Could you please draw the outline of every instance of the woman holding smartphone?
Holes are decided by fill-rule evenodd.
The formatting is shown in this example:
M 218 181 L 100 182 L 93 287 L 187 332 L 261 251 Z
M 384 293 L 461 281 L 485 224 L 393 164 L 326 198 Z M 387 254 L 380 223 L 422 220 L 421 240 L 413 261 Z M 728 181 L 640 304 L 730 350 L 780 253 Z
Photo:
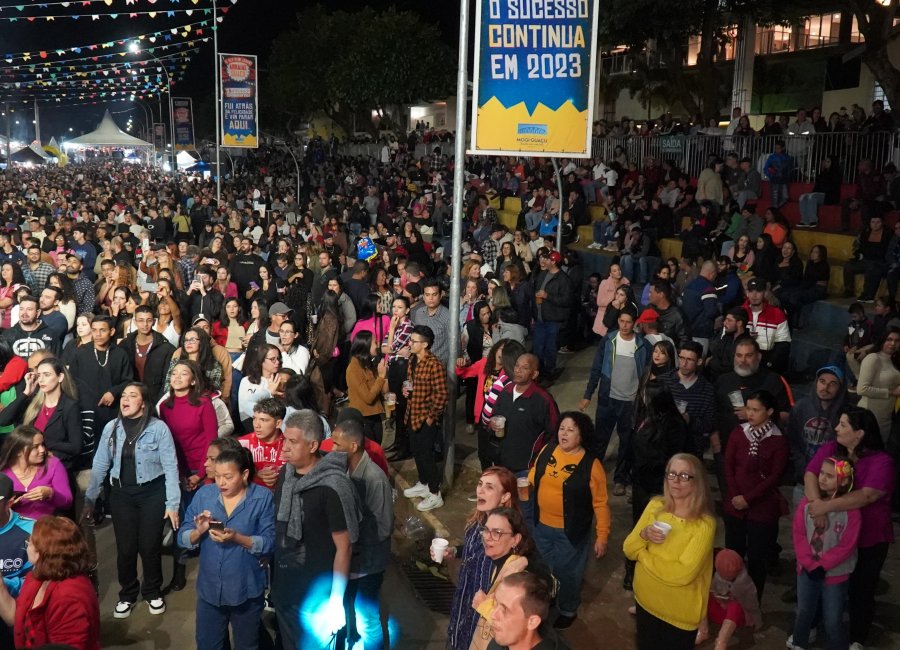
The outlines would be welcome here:
M 275 537 L 274 509 L 271 491 L 252 482 L 254 466 L 248 450 L 242 448 L 221 450 L 213 463 L 215 483 L 201 487 L 187 509 L 184 522 L 178 533 L 178 544 L 186 549 L 200 549 L 200 566 L 197 581 L 196 624 L 196 641 L 198 649 L 203 650 L 223 647 L 231 625 L 233 647 L 254 650 L 259 647 L 259 623 L 264 605 L 263 593 L 267 583 L 266 569 L 259 560 L 273 552 Z
M 86 493 L 83 517 L 90 522 L 93 516 L 94 505 L 108 476 L 111 487 L 109 501 L 116 541 L 117 569 L 120 586 L 118 601 L 113 614 L 114 618 L 127 618 L 135 606 L 139 592 L 148 603 L 151 615 L 161 615 L 167 610 L 162 595 L 162 575 L 161 556 L 164 521 L 168 519 L 176 531 L 179 525 L 180 491 L 176 450 L 171 432 L 164 422 L 152 416 L 147 389 L 144 384 L 133 382 L 124 387 L 120 400 L 120 415 L 105 426 L 94 457 L 90 483 Z M 141 560 L 143 583 L 138 581 L 137 566 L 138 554 Z

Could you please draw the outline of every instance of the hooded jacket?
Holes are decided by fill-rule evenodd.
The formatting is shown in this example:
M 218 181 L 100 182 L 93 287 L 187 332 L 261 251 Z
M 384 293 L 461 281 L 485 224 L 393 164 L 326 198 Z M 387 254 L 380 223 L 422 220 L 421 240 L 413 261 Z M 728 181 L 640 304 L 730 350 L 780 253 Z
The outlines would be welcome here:
M 787 435 L 790 446 L 792 470 L 796 483 L 802 485 L 807 465 L 822 445 L 835 439 L 835 428 L 846 401 L 846 387 L 842 380 L 838 395 L 824 407 L 816 395 L 816 378 L 813 383 L 810 395 L 797 401 L 791 411 L 787 427 Z

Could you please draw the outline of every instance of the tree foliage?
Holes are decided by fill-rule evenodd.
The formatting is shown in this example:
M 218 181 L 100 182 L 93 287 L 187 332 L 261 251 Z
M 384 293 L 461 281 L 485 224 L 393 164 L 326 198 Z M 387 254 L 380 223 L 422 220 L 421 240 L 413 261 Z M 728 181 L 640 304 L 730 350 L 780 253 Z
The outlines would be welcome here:
M 349 112 L 364 110 L 380 111 L 389 106 L 443 97 L 452 91 L 455 78 L 455 54 L 442 40 L 438 27 L 426 23 L 415 13 L 392 8 L 376 11 L 368 7 L 354 12 L 330 11 L 318 4 L 298 14 L 298 28 L 280 34 L 274 42 L 268 65 L 269 73 L 263 89 L 268 103 L 283 113 L 306 115 L 321 109 L 338 121 Z

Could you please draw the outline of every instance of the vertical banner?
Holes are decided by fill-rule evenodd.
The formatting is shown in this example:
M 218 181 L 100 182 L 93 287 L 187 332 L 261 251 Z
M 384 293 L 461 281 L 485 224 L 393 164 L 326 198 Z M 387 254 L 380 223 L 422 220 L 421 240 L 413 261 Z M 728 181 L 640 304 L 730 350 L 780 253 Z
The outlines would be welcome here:
M 191 98 L 178 98 L 172 97 L 173 106 L 174 134 L 176 151 L 192 151 L 196 149 L 194 138 L 192 103 Z
M 477 0 L 471 149 L 474 154 L 503 154 L 520 153 L 557 157 L 589 157 L 593 114 L 598 10 L 599 0 Z
M 257 57 L 250 55 L 220 54 L 220 71 L 222 100 L 222 130 L 221 145 L 227 147 L 258 148 L 258 104 L 257 81 Z
M 165 150 L 166 142 L 166 125 L 163 123 L 153 123 L 153 145 L 156 152 L 161 152 Z

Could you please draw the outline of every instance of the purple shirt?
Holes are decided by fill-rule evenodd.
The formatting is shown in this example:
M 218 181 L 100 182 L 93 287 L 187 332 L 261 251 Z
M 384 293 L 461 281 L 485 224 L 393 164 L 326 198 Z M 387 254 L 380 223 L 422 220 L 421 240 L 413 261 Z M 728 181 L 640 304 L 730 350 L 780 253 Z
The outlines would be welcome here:
M 854 464 L 854 474 L 853 489 L 857 490 L 866 487 L 881 491 L 883 496 L 860 510 L 862 522 L 858 542 L 859 548 L 868 548 L 880 543 L 889 543 L 894 541 L 893 528 L 891 518 L 891 497 L 894 486 L 894 464 L 888 453 L 881 451 L 871 451 L 864 453 Z M 837 442 L 831 441 L 821 447 L 806 467 L 806 471 L 818 475 L 825 458 L 838 455 L 839 450 Z
M 10 468 L 2 471 L 11 479 L 14 492 L 25 492 L 40 487 L 47 486 L 53 489 L 53 493 L 50 499 L 45 501 L 33 501 L 22 499 L 12 508 L 20 515 L 35 520 L 45 515 L 52 515 L 69 507 L 72 502 L 72 495 L 66 470 L 58 458 L 54 456 L 49 456 L 43 469 L 39 470 L 26 489 Z

